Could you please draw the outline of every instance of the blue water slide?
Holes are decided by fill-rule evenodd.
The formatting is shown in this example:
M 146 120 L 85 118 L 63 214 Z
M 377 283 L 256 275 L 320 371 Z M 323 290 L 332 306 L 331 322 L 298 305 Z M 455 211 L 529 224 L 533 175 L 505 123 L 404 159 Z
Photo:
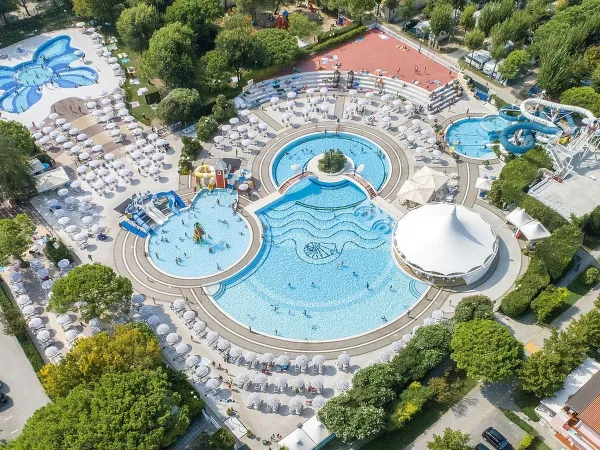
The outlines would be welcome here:
M 131 213 L 131 220 L 132 220 L 140 226 L 145 232 L 149 234 L 153 234 L 154 232 L 150 226 L 144 222 L 140 215 L 136 212 Z
M 502 107 L 498 111 L 499 116 L 508 121 L 518 121 L 523 120 L 519 106 L 515 105 L 506 105 Z M 509 112 L 516 112 L 519 114 L 509 114 Z
M 531 132 L 532 131 L 539 132 L 545 134 L 556 134 L 562 131 L 557 127 L 550 127 L 534 122 L 520 122 L 507 127 L 500 133 L 500 141 L 506 150 L 518 154 L 523 154 L 535 146 L 535 139 Z M 523 139 L 519 146 L 509 141 L 511 136 L 521 130 L 526 130 L 527 132 L 523 134 Z
M 155 195 L 157 199 L 159 198 L 166 197 L 168 200 L 168 205 L 171 210 L 176 214 L 180 214 L 180 209 L 185 208 L 185 203 L 172 189 L 171 191 L 158 193 Z
M 122 228 L 142 238 L 146 238 L 148 235 L 147 233 L 143 231 L 126 221 L 121 221 L 120 224 Z

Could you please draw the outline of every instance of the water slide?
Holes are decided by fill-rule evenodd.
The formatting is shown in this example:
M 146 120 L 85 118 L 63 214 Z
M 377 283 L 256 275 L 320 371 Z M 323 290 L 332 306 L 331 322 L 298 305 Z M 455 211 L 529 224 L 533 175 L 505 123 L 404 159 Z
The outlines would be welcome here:
M 155 194 L 156 198 L 160 198 L 165 197 L 168 199 L 168 205 L 171 210 L 176 214 L 180 214 L 179 210 L 186 207 L 186 206 L 182 199 L 172 190 L 167 192 L 162 192 Z
M 131 219 L 141 227 L 143 231 L 149 234 L 153 234 L 153 230 L 150 228 L 148 224 L 146 224 L 137 212 L 133 212 L 132 214 L 131 212 Z
M 122 228 L 142 238 L 146 238 L 148 235 L 147 233 L 141 230 L 133 225 L 127 221 L 121 221 L 120 224 Z
M 539 106 L 546 107 L 554 110 L 572 112 L 584 116 L 593 120 L 597 120 L 592 112 L 584 108 L 576 106 L 566 105 L 534 97 L 524 100 L 520 105 L 521 114 L 527 119 L 532 122 L 535 122 L 550 127 L 554 127 L 555 125 L 552 121 L 538 116 L 528 110 L 527 107 L 532 106 L 534 107 Z
M 161 225 L 168 219 L 151 201 L 144 205 L 145 212 L 156 224 Z
M 518 122 L 505 128 L 500 135 L 500 142 L 504 148 L 512 153 L 520 154 L 524 153 L 533 148 L 535 144 L 535 140 L 531 132 L 533 131 L 545 134 L 552 135 L 562 132 L 562 130 L 552 124 L 552 126 L 548 126 L 535 122 Z M 512 135 L 522 130 L 524 130 L 521 137 L 521 143 L 518 145 L 509 141 Z

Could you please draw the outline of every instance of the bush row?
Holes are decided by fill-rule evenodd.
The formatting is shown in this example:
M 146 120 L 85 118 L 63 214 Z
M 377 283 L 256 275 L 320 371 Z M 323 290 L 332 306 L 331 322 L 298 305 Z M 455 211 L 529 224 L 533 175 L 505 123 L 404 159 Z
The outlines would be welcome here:
M 354 22 L 342 27 L 332 29 L 332 30 L 320 32 L 317 37 L 317 43 L 323 43 L 340 36 L 344 35 L 352 30 L 357 28 L 361 28 L 361 25 L 357 22 Z
M 500 307 L 503 313 L 510 317 L 516 317 L 525 312 L 533 300 L 538 294 L 543 289 L 550 283 L 550 276 L 547 268 L 544 262 L 540 259 L 534 256 L 531 260 L 527 269 L 520 279 L 517 280 L 515 289 L 508 294 L 502 299 Z

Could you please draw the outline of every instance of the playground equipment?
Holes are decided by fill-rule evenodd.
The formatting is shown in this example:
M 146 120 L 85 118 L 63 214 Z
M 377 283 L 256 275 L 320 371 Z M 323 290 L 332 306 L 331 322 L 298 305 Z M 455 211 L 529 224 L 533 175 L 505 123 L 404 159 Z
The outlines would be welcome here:
M 275 25 L 277 29 L 282 29 L 287 30 L 289 26 L 289 13 L 285 9 L 280 17 L 279 15 L 275 20 Z
M 316 11 L 316 10 L 313 5 L 312 1 L 309 1 L 308 4 L 309 11 L 312 13 L 315 13 Z
M 194 223 L 194 228 L 193 241 L 196 243 L 202 243 L 203 236 L 206 234 L 202 226 L 199 222 Z
M 171 191 L 158 193 L 154 196 L 157 200 L 164 197 L 167 198 L 169 207 L 173 213 L 179 215 L 180 213 L 180 209 L 185 208 L 186 206 L 182 199 L 172 190 Z
M 125 209 L 125 214 L 129 221 L 122 221 L 120 224 L 122 228 L 144 238 L 149 234 L 154 234 L 154 231 L 147 222 L 147 218 L 159 225 L 163 224 L 167 220 L 167 216 L 156 207 L 156 203 L 161 197 L 166 197 L 169 203 L 169 207 L 175 214 L 179 214 L 179 208 L 184 208 L 185 204 L 181 198 L 173 191 L 159 193 L 154 195 L 148 191 L 143 194 L 142 193 L 134 194 L 129 205 Z

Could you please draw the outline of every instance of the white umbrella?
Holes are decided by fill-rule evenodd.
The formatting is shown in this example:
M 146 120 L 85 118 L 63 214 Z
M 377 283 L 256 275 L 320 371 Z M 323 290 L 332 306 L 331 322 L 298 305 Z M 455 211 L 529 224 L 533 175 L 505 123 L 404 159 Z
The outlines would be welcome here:
M 191 350 L 191 348 L 189 344 L 182 342 L 183 343 L 179 343 L 176 347 L 175 350 L 178 355 L 183 355 Z
M 50 113 L 48 117 L 51 120 L 55 120 L 59 118 L 59 114 L 54 112 L 52 113 Z
M 209 368 L 206 366 L 202 364 L 200 364 L 195 370 L 195 375 L 199 378 L 203 378 L 207 376 L 209 372 Z
M 103 116 L 102 115 L 102 111 L 100 110 L 95 110 L 92 112 L 92 116 L 97 117 Z
M 87 233 L 83 232 L 76 234 L 73 238 L 74 241 L 78 242 L 82 241 L 87 240 L 88 236 Z
M 291 99 L 295 99 L 297 95 L 296 92 L 291 91 L 286 94 L 287 96 L 287 98 Z
M 177 342 L 179 341 L 180 337 L 177 333 L 171 333 L 166 336 L 166 340 L 168 344 L 173 345 Z
M 152 175 L 156 175 L 156 174 L 160 173 L 160 169 L 158 167 L 154 166 L 149 169 L 149 173 Z
M 82 142 L 86 140 L 88 139 L 86 138 L 88 138 L 86 134 L 82 133 L 77 136 L 77 140 L 78 142 Z
M 156 162 L 161 161 L 164 159 L 164 155 L 160 153 L 155 153 L 157 154 L 152 155 L 152 161 Z
M 277 104 L 279 101 L 280 100 L 279 97 L 275 96 L 274 96 L 270 98 L 270 103 L 273 105 Z
M 99 181 L 94 182 L 93 187 L 94 189 L 99 190 L 103 189 L 105 187 L 105 183 L 101 180 L 97 180 Z
M 121 135 L 121 133 L 119 129 L 115 129 L 111 131 L 110 134 L 111 137 L 117 137 Z
M 49 291 L 51 290 L 54 283 L 55 282 L 51 279 L 48 279 L 43 282 L 41 286 L 44 291 Z
M 116 124 L 111 122 L 111 123 L 108 124 L 104 127 L 108 130 L 112 130 L 116 128 Z
M 322 396 L 321 395 L 317 395 L 312 401 L 312 405 L 313 409 L 318 409 L 322 408 L 325 404 L 327 400 Z
M 157 335 L 162 336 L 164 336 L 168 334 L 170 330 L 169 331 L 169 326 L 165 324 L 161 324 L 156 327 L 156 331 Z
M 56 138 L 56 142 L 59 144 L 62 144 L 66 142 L 67 140 L 68 139 L 64 136 L 61 135 Z
M 119 109 L 118 113 L 116 114 L 120 117 L 124 117 L 128 115 L 129 113 L 127 109 L 121 108 L 123 109 Z
M 207 390 L 210 391 L 214 391 L 220 388 L 221 383 L 220 379 L 216 378 L 210 378 L 206 383 L 205 385 Z
M 475 186 L 476 188 L 481 190 L 488 191 L 490 190 L 493 182 L 494 181 L 488 178 L 478 177 L 476 181 Z
M 217 343 L 217 349 L 220 351 L 224 351 L 230 348 L 230 343 L 228 340 L 221 338 L 220 338 Z
M 164 146 L 168 145 L 168 142 L 164 139 L 157 139 L 156 141 L 156 145 L 159 146 Z
M 52 130 L 48 135 L 51 139 L 55 139 L 59 137 L 64 137 L 56 130 Z M 64 141 L 65 140 L 61 141 L 64 142 Z
M 128 153 L 130 153 L 136 150 L 137 147 L 134 145 L 130 144 L 125 147 L 125 151 Z
M 89 139 L 88 139 L 82 143 L 86 147 L 91 147 L 93 144 L 93 140 Z
M 93 102 L 88 102 L 86 105 L 87 108 L 91 110 L 96 108 L 97 107 L 97 103 L 92 101 Z
M 86 216 L 82 218 L 82 223 L 86 226 L 90 225 L 93 221 L 94 220 L 92 216 Z
M 71 128 L 69 131 L 69 135 L 72 136 L 77 136 L 79 133 L 79 129 L 77 128 Z
M 65 229 L 66 232 L 70 234 L 71 234 L 75 233 L 79 231 L 79 229 L 77 226 L 73 225 L 68 225 Z
M 150 166 L 152 163 L 153 162 L 149 159 L 143 159 L 140 163 L 141 166 L 144 167 Z
M 251 145 L 252 144 L 252 140 L 248 139 L 244 139 L 241 141 L 241 145 L 244 147 L 247 147 Z
M 428 129 L 422 129 L 420 132 L 421 135 L 424 136 L 428 136 L 430 134 L 430 130 Z
M 64 188 L 61 189 L 57 192 L 59 196 L 64 197 L 66 197 L 68 195 L 69 191 L 68 189 Z
M 129 130 L 133 130 L 137 128 L 138 127 L 138 123 L 136 122 L 132 122 L 128 124 L 127 127 Z
M 90 156 L 89 153 L 85 152 L 83 152 L 79 154 L 79 159 L 84 161 L 88 159 L 89 159 Z
M 89 166 L 93 169 L 95 169 L 101 165 L 99 164 L 101 164 L 99 160 L 93 160 L 89 162 Z
M 436 149 L 432 152 L 433 156 L 437 158 L 441 157 L 442 153 L 441 151 Z
M 287 120 L 289 120 L 292 116 L 293 118 L 293 114 L 289 112 L 287 112 L 283 114 L 283 118 Z
M 33 134 L 32 133 L 32 137 L 36 140 L 39 140 L 44 137 L 44 134 L 41 132 L 37 132 Z
M 138 150 L 137 150 L 131 154 L 131 156 L 133 159 L 137 159 L 141 157 L 142 156 L 142 152 Z
M 101 100 L 101 104 L 105 106 L 110 105 L 111 103 L 111 99 L 107 98 L 105 98 Z
M 32 302 L 29 296 L 27 295 L 20 295 L 17 299 L 17 301 L 18 305 L 22 308 L 28 305 L 32 304 Z
M 194 355 L 190 355 L 186 358 L 185 362 L 185 366 L 188 368 L 194 368 L 198 365 L 200 360 L 199 360 L 198 356 Z
M 409 135 L 406 137 L 407 141 L 412 142 L 414 142 L 416 140 L 416 136 L 412 135 Z
M 328 89 L 326 87 L 322 87 L 320 90 L 320 93 L 324 95 L 328 94 Z
M 231 125 L 235 125 L 239 123 L 239 119 L 235 117 L 234 117 L 230 119 L 229 118 L 229 122 Z
M 416 153 L 419 154 L 423 154 L 425 152 L 425 148 L 421 147 L 417 147 L 415 150 Z
M 147 140 L 142 138 L 135 140 L 135 144 L 139 147 L 140 147 L 144 146 L 147 142 Z
M 65 216 L 58 219 L 58 223 L 62 226 L 68 225 L 67 224 L 70 222 L 70 218 L 66 216 Z
M 268 127 L 268 125 L 266 123 L 262 122 L 258 124 L 259 129 L 263 130 L 263 131 L 267 129 Z
M 106 176 L 110 173 L 108 169 L 104 168 L 100 168 L 98 171 L 98 175 L 101 177 L 105 177 Z
M 239 133 L 235 132 L 233 133 L 231 133 L 229 137 L 230 137 L 230 139 L 234 141 L 240 138 L 240 137 Z
M 49 358 L 53 358 L 59 355 L 61 353 L 60 352 L 57 347 L 53 346 L 50 346 L 44 350 L 45 355 Z
M 205 330 L 207 326 L 205 322 L 201 321 L 197 321 L 192 325 L 192 329 L 197 333 L 201 333 Z
M 53 130 L 53 128 L 51 127 L 44 127 L 42 130 L 42 131 L 44 134 L 48 134 L 52 132 Z
M 104 155 L 104 159 L 109 162 L 114 160 L 115 157 L 113 153 L 108 153 Z

